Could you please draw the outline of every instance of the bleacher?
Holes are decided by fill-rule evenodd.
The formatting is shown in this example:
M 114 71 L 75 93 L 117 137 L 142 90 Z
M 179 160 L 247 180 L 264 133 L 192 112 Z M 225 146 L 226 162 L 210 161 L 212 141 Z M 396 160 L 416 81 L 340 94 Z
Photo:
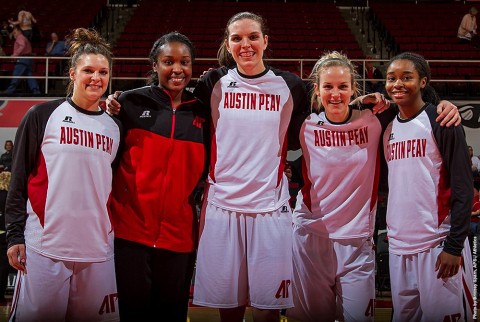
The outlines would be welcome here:
M 250 11 L 259 14 L 265 18 L 270 29 L 268 57 L 277 59 L 317 58 L 326 50 L 341 50 L 352 58 L 364 58 L 364 55 L 339 10 L 333 2 L 316 3 L 312 2 L 287 3 L 277 2 L 212 2 L 203 1 L 181 2 L 146 0 L 142 0 L 117 42 L 115 52 L 117 57 L 147 57 L 154 42 L 160 35 L 172 31 L 178 31 L 183 33 L 191 39 L 197 50 L 197 57 L 210 58 L 215 58 L 222 38 L 227 21 L 235 13 L 243 11 Z M 115 73 L 119 76 L 143 76 L 151 68 L 146 61 L 145 64 L 122 64 L 121 69 Z M 203 70 L 216 66 L 216 61 L 209 62 L 197 62 L 194 67 L 194 75 L 200 75 Z M 295 64 L 274 62 L 276 67 L 283 68 L 295 72 Z
M 102 10 L 105 7 L 106 3 L 102 1 L 51 0 L 31 0 L 26 2 L 6 1 L 2 1 L 2 11 L 0 14 L 2 20 L 12 19 L 17 20 L 18 14 L 18 6 L 23 3 L 25 4 L 26 10 L 30 11 L 37 21 L 37 27 L 39 28 L 41 39 L 32 43 L 34 55 L 39 56 L 44 56 L 47 43 L 50 41 L 50 34 L 56 31 L 60 39 L 68 32 L 73 29 L 79 27 L 90 27 L 97 16 Z M 41 60 L 36 60 L 35 64 L 34 75 L 39 76 L 45 75 L 45 62 Z M 0 61 L 0 70 L 13 71 L 14 61 Z M 14 40 L 12 39 L 6 43 L 3 48 L 8 56 L 13 52 L 13 46 Z M 52 63 L 49 67 L 49 72 L 53 72 L 56 68 Z
M 26 9 L 31 12 L 38 22 L 37 25 L 40 30 L 42 38 L 39 42 L 35 43 L 34 50 L 37 55 L 44 55 L 47 42 L 49 41 L 51 32 L 57 32 L 60 36 L 72 29 L 79 27 L 90 27 L 97 14 L 105 7 L 105 3 L 101 1 L 52 0 L 37 0 L 33 1 L 25 1 Z M 18 5 L 24 2 L 7 1 L 2 2 L 2 9 L 1 18 L 5 20 L 11 18 L 17 21 L 18 9 Z
M 389 3 L 373 2 L 370 7 L 376 17 L 389 33 L 399 52 L 411 51 L 421 54 L 427 59 L 431 60 L 432 78 L 439 80 L 447 80 L 446 82 L 433 82 L 432 84 L 442 96 L 454 97 L 463 95 L 480 96 L 480 83 L 470 83 L 448 82 L 448 80 L 460 79 L 469 80 L 480 79 L 480 64 L 474 64 L 462 62 L 451 62 L 454 60 L 480 60 L 480 49 L 474 47 L 469 44 L 460 44 L 457 35 L 457 30 L 462 18 L 469 10 L 472 5 L 461 2 L 441 3 Z M 443 60 L 436 63 L 435 60 Z
M 217 66 L 216 56 L 228 18 L 239 11 L 249 11 L 263 15 L 269 28 L 269 46 L 266 53 L 273 66 L 291 71 L 299 74 L 299 59 L 311 59 L 311 62 L 302 62 L 304 70 L 302 76 L 306 77 L 317 58 L 328 50 L 338 50 L 344 52 L 352 59 L 364 59 L 371 52 L 363 52 L 352 31 L 343 17 L 337 1 L 301 2 L 268 2 L 185 1 L 141 0 L 127 23 L 124 30 L 117 39 L 110 39 L 115 44 L 114 53 L 117 58 L 113 70 L 113 77 L 136 78 L 138 82 L 112 82 L 114 87 L 123 89 L 144 84 L 144 78 L 151 69 L 147 57 L 154 42 L 160 35 L 175 30 L 186 34 L 193 42 L 197 50 L 197 57 L 211 60 L 197 60 L 194 66 L 193 76 L 197 77 L 208 68 Z M 393 3 L 377 0 L 371 0 L 369 9 L 375 16 L 376 22 L 380 22 L 399 51 L 414 51 L 423 55 L 429 60 L 445 60 L 441 62 L 431 62 L 434 87 L 445 97 L 458 97 L 467 94 L 471 97 L 480 97 L 480 84 L 467 81 L 480 79 L 480 64 L 453 62 L 451 60 L 480 60 L 480 50 L 473 48 L 468 44 L 459 44 L 455 34 L 461 19 L 472 5 L 457 1 L 446 3 L 421 2 L 417 3 L 398 1 Z M 26 7 L 37 18 L 43 39 L 34 43 L 34 53 L 42 58 L 51 32 L 56 31 L 61 38 L 65 32 L 76 27 L 90 27 L 105 11 L 106 1 L 45 0 L 25 0 Z M 17 18 L 18 3 L 6 2 L 3 6 L 2 19 Z M 0 60 L 3 75 L 8 76 L 13 67 L 13 60 Z M 45 76 L 45 61 L 37 60 L 35 66 L 34 76 Z M 4 48 L 8 56 L 12 53 L 13 39 Z M 111 16 L 103 15 L 106 25 L 113 25 Z M 49 63 L 49 73 L 54 72 L 55 65 Z M 459 78 L 467 82 L 450 81 Z M 138 60 L 120 59 L 134 57 Z M 359 2 L 352 0 L 351 6 Z

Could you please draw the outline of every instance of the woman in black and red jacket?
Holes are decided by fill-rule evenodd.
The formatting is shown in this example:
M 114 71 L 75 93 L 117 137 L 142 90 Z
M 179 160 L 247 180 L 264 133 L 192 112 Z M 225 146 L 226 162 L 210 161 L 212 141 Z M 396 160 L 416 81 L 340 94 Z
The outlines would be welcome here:
M 181 34 L 174 32 L 163 36 L 155 42 L 150 53 L 150 60 L 153 69 L 148 86 L 124 92 L 118 98 L 121 108 L 118 116 L 122 122 L 125 130 L 124 145 L 119 167 L 115 171 L 110 209 L 114 224 L 115 240 L 115 257 L 121 321 L 145 321 L 159 312 L 169 321 L 186 321 L 190 286 L 194 266 L 198 227 L 194 199 L 194 191 L 204 172 L 206 154 L 203 140 L 206 109 L 186 88 L 191 78 L 195 54 L 193 46 L 188 38 Z

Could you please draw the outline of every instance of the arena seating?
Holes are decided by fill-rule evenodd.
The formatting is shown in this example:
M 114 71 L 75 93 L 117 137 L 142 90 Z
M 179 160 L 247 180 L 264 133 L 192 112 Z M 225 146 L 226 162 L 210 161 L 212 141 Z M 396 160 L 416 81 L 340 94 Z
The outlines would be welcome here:
M 152 45 L 159 36 L 170 31 L 180 31 L 190 37 L 197 49 L 197 57 L 212 59 L 208 61 L 197 61 L 194 67 L 194 78 L 210 67 L 216 67 L 216 54 L 221 41 L 228 18 L 239 11 L 250 11 L 262 15 L 270 28 L 267 57 L 284 61 L 273 61 L 271 65 L 300 74 L 298 59 L 317 59 L 325 50 L 340 50 L 353 59 L 363 59 L 368 53 L 363 52 L 341 14 L 337 1 L 308 2 L 254 1 L 186 1 L 142 0 L 120 36 L 115 43 L 114 52 L 116 57 L 136 57 L 145 59 L 141 61 L 121 61 L 115 64 L 113 76 L 143 78 L 151 68 L 147 58 Z M 449 80 L 461 78 L 467 80 L 480 79 L 480 64 L 452 62 L 452 60 L 480 60 L 480 51 L 467 44 L 459 44 L 456 35 L 458 24 L 471 5 L 458 1 L 446 3 L 422 2 L 417 4 L 400 0 L 392 4 L 381 0 L 370 0 L 370 9 L 401 51 L 416 51 L 430 60 L 434 80 Z M 34 43 L 35 55 L 43 56 L 51 32 L 56 31 L 61 38 L 65 32 L 79 26 L 89 27 L 106 6 L 104 1 L 48 0 L 25 0 L 26 7 L 36 16 L 43 39 Z M 437 82 L 432 83 L 445 97 L 467 94 L 480 95 L 480 83 Z M 18 10 L 18 2 L 4 2 L 3 7 L 3 19 L 16 18 Z M 45 63 L 38 62 L 34 75 L 44 76 Z M 1 69 L 5 72 L 13 69 L 13 62 L 4 60 Z M 314 62 L 304 64 L 303 77 L 309 73 Z M 4 48 L 7 54 L 11 54 L 13 41 L 9 41 Z M 53 64 L 49 69 L 50 73 L 54 71 Z
M 264 2 L 209 2 L 203 1 L 181 2 L 146 0 L 142 0 L 118 41 L 115 50 L 117 57 L 147 57 L 153 43 L 160 35 L 172 31 L 178 31 L 187 35 L 197 48 L 197 57 L 208 58 L 215 58 L 229 17 L 240 11 L 250 11 L 262 15 L 267 21 L 270 32 L 268 58 L 283 58 L 317 58 L 326 50 L 341 50 L 352 58 L 363 58 L 364 55 L 339 10 L 333 2 L 322 2 L 320 11 L 319 3 L 309 2 L 298 3 Z M 194 71 L 194 75 L 200 75 L 203 70 L 216 66 L 216 61 L 209 62 L 197 62 Z M 295 71 L 294 64 L 275 62 L 275 66 Z M 137 70 L 137 74 L 143 74 L 143 70 Z
M 56 31 L 60 39 L 72 29 L 79 27 L 90 27 L 95 18 L 106 4 L 102 1 L 51 0 L 31 0 L 26 2 L 4 1 L 2 4 L 2 20 L 12 19 L 16 20 L 18 16 L 18 5 L 24 2 L 26 10 L 30 11 L 37 20 L 37 26 L 40 32 L 41 39 L 37 40 L 32 43 L 34 54 L 38 56 L 44 56 L 46 45 L 50 40 L 50 34 Z M 41 76 L 45 76 L 45 61 L 37 60 L 35 64 L 34 75 Z M 4 47 L 5 52 L 9 55 L 13 52 L 13 46 L 14 40 L 10 40 Z M 1 65 L 1 70 L 13 70 L 13 62 L 4 61 Z M 49 64 L 49 73 L 55 72 L 55 64 Z
M 34 50 L 37 55 L 44 55 L 45 51 L 45 47 L 50 38 L 51 32 L 58 32 L 60 39 L 66 32 L 78 27 L 90 27 L 95 17 L 102 9 L 106 4 L 102 1 L 50 0 L 36 0 L 34 1 L 27 1 L 25 6 L 28 11 L 30 11 L 37 20 L 37 25 L 41 33 L 41 40 L 34 44 Z M 2 5 L 2 13 L 3 19 L 8 18 L 17 19 L 19 2 L 5 1 Z
M 469 10 L 472 5 L 461 2 L 441 3 L 393 3 L 373 2 L 370 7 L 376 17 L 389 33 L 400 51 L 412 51 L 420 54 L 430 61 L 430 65 L 432 69 L 432 79 L 437 80 L 463 79 L 467 80 L 480 79 L 480 65 L 462 62 L 462 60 L 480 60 L 480 49 L 474 47 L 469 44 L 460 44 L 457 37 L 457 30 L 462 18 Z M 462 96 L 466 94 L 479 97 L 480 93 L 479 83 L 437 82 L 433 82 L 434 87 L 444 96 Z M 452 62 L 452 60 L 459 60 L 459 62 Z

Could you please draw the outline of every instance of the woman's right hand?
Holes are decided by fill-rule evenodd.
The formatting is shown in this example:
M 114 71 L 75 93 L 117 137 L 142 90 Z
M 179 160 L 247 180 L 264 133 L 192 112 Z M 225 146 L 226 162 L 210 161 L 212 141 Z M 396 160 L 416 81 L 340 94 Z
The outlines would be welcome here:
M 106 112 L 112 115 L 118 115 L 120 111 L 121 106 L 117 99 L 119 97 L 122 92 L 123 91 L 115 91 L 115 93 L 113 94 L 108 95 L 108 96 L 106 100 Z
M 16 269 L 25 273 L 26 275 L 26 255 L 25 244 L 16 244 L 8 248 L 7 253 L 9 264 Z

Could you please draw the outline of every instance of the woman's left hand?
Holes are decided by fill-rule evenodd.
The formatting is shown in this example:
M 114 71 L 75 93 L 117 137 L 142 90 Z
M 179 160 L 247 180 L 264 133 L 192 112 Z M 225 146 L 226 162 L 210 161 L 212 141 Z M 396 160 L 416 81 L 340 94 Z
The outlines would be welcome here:
M 390 106 L 390 100 L 386 99 L 384 95 L 378 92 L 374 92 L 376 93 L 373 93 L 362 96 L 360 102 L 363 104 L 375 104 L 373 108 L 373 112 L 374 114 L 383 112 L 383 111 L 387 110 Z

